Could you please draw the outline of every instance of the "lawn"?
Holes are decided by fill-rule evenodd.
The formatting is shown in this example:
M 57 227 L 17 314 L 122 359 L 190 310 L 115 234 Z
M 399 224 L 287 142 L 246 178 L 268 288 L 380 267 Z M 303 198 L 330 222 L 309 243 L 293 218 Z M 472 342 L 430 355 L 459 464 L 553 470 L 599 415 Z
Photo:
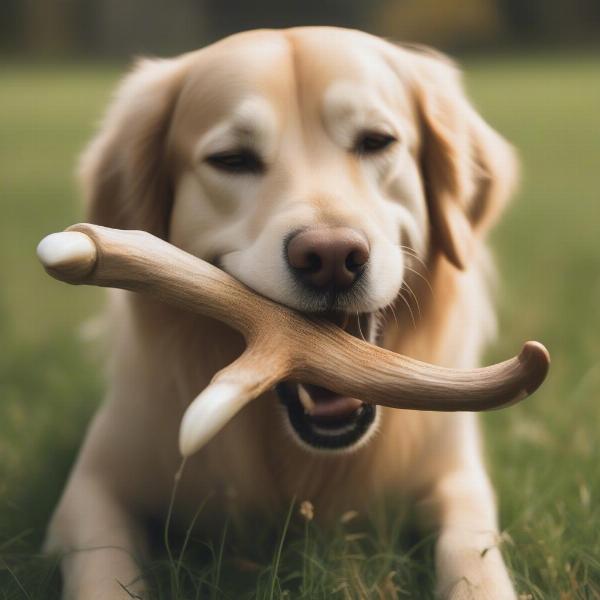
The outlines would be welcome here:
M 543 340 L 553 355 L 552 375 L 539 393 L 519 406 L 483 416 L 490 470 L 499 495 L 507 561 L 521 593 L 533 599 L 600 598 L 600 464 L 599 457 L 600 394 L 600 55 L 485 58 L 467 61 L 467 86 L 483 114 L 518 147 L 523 163 L 523 182 L 520 194 L 493 237 L 503 282 L 499 290 L 500 336 L 488 359 L 501 359 L 515 352 L 526 338 Z M 95 126 L 120 69 L 96 65 L 38 66 L 2 64 L 0 102 L 0 455 L 0 599 L 22 598 L 48 600 L 58 597 L 59 579 L 54 564 L 37 556 L 45 525 L 66 478 L 89 419 L 103 392 L 97 355 L 81 338 L 81 325 L 101 305 L 100 291 L 65 286 L 46 278 L 34 257 L 35 245 L 43 235 L 77 221 L 82 214 L 72 176 L 76 156 Z M 171 552 L 175 565 L 164 551 L 149 568 L 159 598 L 229 597 L 390 598 L 394 587 L 401 598 L 431 598 L 431 538 L 421 542 L 403 524 L 404 511 L 377 510 L 368 522 L 352 521 L 327 534 L 301 519 L 295 504 L 274 530 L 257 531 L 247 540 L 207 542 L 193 535 L 179 569 L 182 539 L 174 538 Z

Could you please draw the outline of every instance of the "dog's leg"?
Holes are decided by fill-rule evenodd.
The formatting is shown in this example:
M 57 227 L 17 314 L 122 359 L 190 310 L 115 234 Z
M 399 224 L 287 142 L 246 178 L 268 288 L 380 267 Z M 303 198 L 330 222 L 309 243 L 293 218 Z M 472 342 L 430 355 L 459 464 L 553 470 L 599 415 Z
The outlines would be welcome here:
M 441 598 L 455 600 L 510 600 L 516 597 L 500 552 L 493 494 L 484 471 L 450 473 L 438 483 L 435 494 L 440 510 L 440 528 L 435 555 L 438 594 Z
M 470 415 L 467 427 L 462 428 L 463 440 L 458 445 L 461 453 L 455 456 L 451 467 L 440 475 L 432 486 L 422 505 L 426 510 L 429 521 L 439 532 L 435 553 L 437 584 L 437 596 L 445 600 L 514 600 L 516 596 L 501 554 L 494 494 L 485 470 L 481 463 L 475 422 Z
M 140 528 L 111 491 L 109 485 L 97 475 L 85 473 L 76 468 L 50 524 L 45 549 L 49 553 L 60 553 L 62 557 L 61 567 L 63 578 L 63 599 L 68 600 L 113 600 L 143 597 L 144 587 L 137 558 L 144 551 L 144 541 Z

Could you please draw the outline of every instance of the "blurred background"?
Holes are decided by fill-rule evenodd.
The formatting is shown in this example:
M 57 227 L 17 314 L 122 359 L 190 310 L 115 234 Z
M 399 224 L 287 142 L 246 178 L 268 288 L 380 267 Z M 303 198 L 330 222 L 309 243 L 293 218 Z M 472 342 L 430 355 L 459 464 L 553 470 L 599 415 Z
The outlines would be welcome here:
M 0 28 L 0 49 L 13 55 L 40 58 L 109 58 L 121 60 L 132 53 L 173 54 L 195 48 L 237 31 L 261 27 L 286 27 L 300 25 L 334 25 L 363 29 L 379 35 L 431 44 L 456 51 L 516 48 L 580 46 L 599 43 L 600 5 L 596 0 L 453 0 L 445 2 L 434 0 L 307 0 L 300 2 L 283 2 L 276 0 L 261 0 L 250 3 L 243 0 L 103 0 L 3 0 Z
M 518 148 L 524 173 L 520 191 L 491 239 L 501 275 L 497 296 L 500 318 L 499 338 L 486 357 L 494 361 L 515 353 L 525 339 L 539 339 L 548 346 L 554 359 L 550 378 L 541 390 L 520 406 L 484 416 L 488 461 L 500 501 L 506 555 L 523 599 L 600 598 L 600 462 L 599 457 L 600 393 L 600 2 L 593 0 L 308 0 L 302 2 L 217 0 L 2 0 L 0 7 L 0 598 L 56 598 L 58 586 L 55 565 L 39 559 L 39 547 L 49 515 L 63 486 L 90 417 L 102 396 L 103 384 L 99 356 L 85 339 L 93 328 L 89 320 L 103 303 L 100 290 L 68 287 L 48 278 L 36 262 L 34 248 L 42 236 L 79 220 L 83 215 L 72 173 L 80 151 L 94 131 L 116 83 L 135 55 L 172 55 L 205 45 L 227 34 L 249 28 L 320 24 L 354 27 L 397 40 L 427 43 L 453 55 L 463 67 L 468 92 L 485 118 Z M 401 539 L 391 560 L 399 597 L 430 598 L 428 588 L 419 588 L 398 562 L 411 543 Z M 329 569 L 344 574 L 346 556 Z M 293 564 L 281 568 L 293 579 Z M 261 596 L 249 586 L 246 597 Z

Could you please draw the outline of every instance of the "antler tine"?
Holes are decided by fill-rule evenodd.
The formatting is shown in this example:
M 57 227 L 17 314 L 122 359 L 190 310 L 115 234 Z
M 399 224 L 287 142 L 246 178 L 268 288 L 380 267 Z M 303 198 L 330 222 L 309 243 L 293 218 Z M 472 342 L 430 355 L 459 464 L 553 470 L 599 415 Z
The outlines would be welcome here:
M 209 385 L 193 400 L 186 410 L 180 428 L 179 443 L 180 451 L 183 456 L 189 456 L 197 451 L 249 402 L 255 399 L 289 374 L 289 362 L 284 352 L 274 353 L 258 343 L 252 343 L 239 358 L 216 374 Z
M 548 372 L 550 360 L 549 353 L 543 345 L 534 341 L 526 342 L 519 355 L 498 364 L 476 369 L 452 369 L 424 363 L 363 342 L 343 332 L 330 335 L 322 326 L 319 330 L 320 339 L 312 344 L 309 351 L 317 356 L 298 358 L 291 376 L 296 379 L 331 389 L 340 394 L 355 397 L 369 403 L 404 409 L 440 411 L 482 411 L 509 406 L 532 394 L 543 382 Z M 306 348 L 307 344 L 299 344 L 299 348 Z

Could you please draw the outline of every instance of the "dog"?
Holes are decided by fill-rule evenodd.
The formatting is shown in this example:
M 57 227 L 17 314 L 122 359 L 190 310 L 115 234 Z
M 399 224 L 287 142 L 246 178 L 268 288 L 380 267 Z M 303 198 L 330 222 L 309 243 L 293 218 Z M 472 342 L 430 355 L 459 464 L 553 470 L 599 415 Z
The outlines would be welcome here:
M 120 85 L 96 137 L 82 156 L 80 171 L 90 222 L 117 228 L 146 230 L 216 265 L 262 295 L 306 313 L 318 313 L 368 341 L 420 360 L 456 368 L 477 367 L 484 347 L 496 332 L 491 290 L 493 269 L 485 239 L 513 192 L 518 166 L 512 147 L 481 118 L 464 94 L 458 68 L 446 57 L 424 47 L 394 44 L 363 32 L 326 27 L 247 31 L 173 59 L 142 59 Z M 294 498 L 310 500 L 325 523 L 349 509 L 363 511 L 372 499 L 389 493 L 411 499 L 438 533 L 435 554 L 437 593 L 441 598 L 514 599 L 516 595 L 499 550 L 495 497 L 484 467 L 476 417 L 470 413 L 434 413 L 371 407 L 324 389 L 290 380 L 247 406 L 184 465 L 172 517 L 187 524 L 203 497 L 212 499 L 203 512 L 206 529 L 233 509 L 264 515 L 274 514 Z M 220 323 L 183 312 L 130 292 L 112 291 L 107 314 L 111 337 L 107 399 L 96 414 L 48 530 L 46 550 L 61 553 L 65 598 L 80 600 L 125 598 L 145 591 L 138 564 L 147 546 L 144 518 L 166 515 L 179 464 L 178 427 L 187 405 L 244 347 L 241 336 Z

